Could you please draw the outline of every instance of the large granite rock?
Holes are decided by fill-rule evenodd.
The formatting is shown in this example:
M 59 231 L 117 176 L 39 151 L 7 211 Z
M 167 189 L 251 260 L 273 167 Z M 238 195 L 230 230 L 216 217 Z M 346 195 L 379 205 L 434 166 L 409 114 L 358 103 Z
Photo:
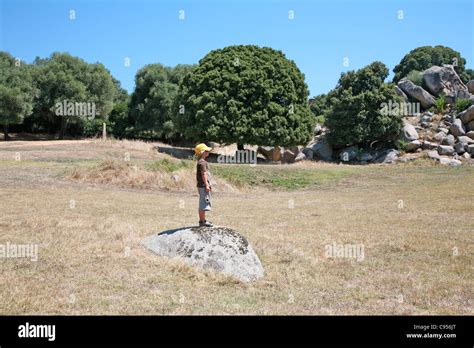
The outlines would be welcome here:
M 410 80 L 403 78 L 398 83 L 398 87 L 409 96 L 414 99 L 420 102 L 421 106 L 425 109 L 435 105 L 435 98 L 429 93 L 421 87 L 416 85 Z
M 298 155 L 299 152 L 297 151 L 292 151 L 289 149 L 284 149 L 282 154 L 281 157 L 281 162 L 284 163 L 294 163 L 297 155 Z
M 317 142 L 311 145 L 310 146 L 311 149 L 313 153 L 313 159 L 319 158 L 328 161 L 332 160 L 333 150 L 331 145 L 329 144 L 324 136 L 321 136 L 317 141 Z
M 463 124 L 467 124 L 473 121 L 474 121 L 474 105 L 471 105 L 470 107 L 458 114 L 458 118 L 460 119 Z
M 395 93 L 403 98 L 405 102 L 409 102 L 408 96 L 397 86 L 395 85 L 394 87 Z
M 213 226 L 215 227 L 187 227 L 179 229 L 165 231 L 158 234 L 152 235 L 143 240 L 143 244 L 152 251 L 161 256 L 180 258 L 190 265 L 205 269 L 211 269 L 234 277 L 244 282 L 248 282 L 256 280 L 264 276 L 264 271 L 259 259 L 247 240 L 235 230 L 225 227 Z
M 277 147 L 265 146 L 259 146 L 257 150 L 257 152 L 261 154 L 267 159 L 270 161 L 280 161 L 282 152 L 280 147 L 276 146 Z
M 422 144 L 420 140 L 414 140 L 405 145 L 404 151 L 405 150 L 407 152 L 411 152 L 415 151 L 422 146 Z
M 451 134 L 455 136 L 460 136 L 465 134 L 465 130 L 461 120 L 462 119 L 456 118 L 452 124 L 451 123 L 450 130 Z
M 400 153 L 398 150 L 394 149 L 386 149 L 380 153 L 375 156 L 374 162 L 377 163 L 391 163 L 395 162 L 398 158 Z
M 399 137 L 402 140 L 409 142 L 419 139 L 419 135 L 414 126 L 408 123 L 409 122 L 404 122 L 404 124 L 400 134 Z
M 453 103 L 457 98 L 469 99 L 470 95 L 467 86 L 462 81 L 454 69 L 453 65 L 443 65 L 442 67 L 438 66 L 433 66 L 426 70 L 422 74 L 424 83 L 429 92 L 435 95 L 443 94 L 448 103 Z
M 444 156 L 442 155 L 451 156 L 453 155 L 455 151 L 453 146 L 441 145 L 438 146 L 438 151 L 439 155 Z
M 468 91 L 472 94 L 474 94 L 474 80 L 470 80 L 466 85 L 468 89 Z

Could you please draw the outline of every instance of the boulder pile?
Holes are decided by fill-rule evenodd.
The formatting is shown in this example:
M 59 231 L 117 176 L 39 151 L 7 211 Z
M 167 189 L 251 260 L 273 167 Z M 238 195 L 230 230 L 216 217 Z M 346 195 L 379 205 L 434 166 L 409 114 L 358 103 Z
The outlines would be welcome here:
M 292 163 L 306 160 L 339 161 L 343 162 L 364 164 L 371 163 L 387 163 L 404 162 L 421 157 L 427 157 L 446 165 L 458 166 L 464 163 L 474 163 L 474 93 L 474 79 L 464 84 L 451 64 L 441 66 L 434 66 L 422 72 L 422 87 L 405 78 L 401 79 L 395 87 L 395 92 L 399 95 L 408 103 L 419 103 L 421 109 L 411 108 L 412 112 L 403 118 L 403 128 L 393 148 L 373 148 L 363 150 L 353 146 L 335 150 L 327 141 L 326 137 L 327 129 L 322 125 L 315 125 L 313 139 L 305 146 L 295 146 L 287 148 L 279 147 L 259 147 L 257 151 L 270 161 L 279 161 L 283 163 Z M 435 113 L 431 111 L 420 112 L 436 105 L 436 98 L 444 97 L 446 109 L 443 113 Z M 470 100 L 471 104 L 466 110 L 459 112 L 453 104 L 460 99 Z M 397 142 L 402 145 L 395 146 Z

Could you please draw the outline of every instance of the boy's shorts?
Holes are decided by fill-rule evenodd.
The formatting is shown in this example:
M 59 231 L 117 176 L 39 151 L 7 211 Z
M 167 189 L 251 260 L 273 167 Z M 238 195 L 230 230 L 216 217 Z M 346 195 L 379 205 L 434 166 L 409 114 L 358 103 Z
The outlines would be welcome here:
M 206 211 L 210 211 L 211 209 L 211 192 L 206 192 L 206 191 L 204 187 L 198 187 L 199 193 L 199 210 Z

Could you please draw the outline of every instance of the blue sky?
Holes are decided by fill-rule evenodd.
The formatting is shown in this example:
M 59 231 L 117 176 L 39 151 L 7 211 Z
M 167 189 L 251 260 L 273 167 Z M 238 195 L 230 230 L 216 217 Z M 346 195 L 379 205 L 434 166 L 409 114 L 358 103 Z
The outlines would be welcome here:
M 376 60 L 382 61 L 391 70 L 410 49 L 425 45 L 446 45 L 460 52 L 470 68 L 474 68 L 474 16 L 472 0 L 266 0 L 189 0 L 185 1 L 157 0 L 65 0 L 0 0 L 0 49 L 31 63 L 36 56 L 45 57 L 56 51 L 66 52 L 90 62 L 102 62 L 129 92 L 133 91 L 135 72 L 145 64 L 160 63 L 170 66 L 196 63 L 211 50 L 235 44 L 254 44 L 282 50 L 288 58 L 293 59 L 304 74 L 312 96 L 329 91 L 335 86 L 341 72 L 360 68 Z M 185 20 L 179 18 L 180 10 L 184 10 Z M 75 19 L 70 19 L 71 10 L 75 12 Z M 130 59 L 130 66 L 125 66 L 126 57 Z M 344 66 L 344 58 L 348 58 L 349 66 Z M 292 10 L 295 18 L 288 18 Z

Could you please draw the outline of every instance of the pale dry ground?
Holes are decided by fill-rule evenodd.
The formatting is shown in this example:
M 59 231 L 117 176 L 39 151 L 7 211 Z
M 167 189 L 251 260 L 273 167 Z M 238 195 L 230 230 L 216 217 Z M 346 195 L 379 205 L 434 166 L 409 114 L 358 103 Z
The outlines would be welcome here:
M 38 243 L 40 260 L 0 259 L 0 314 L 473 314 L 473 295 L 474 167 L 453 168 L 425 165 L 419 167 L 407 165 L 356 167 L 353 175 L 340 180 L 297 191 L 257 189 L 214 195 L 214 210 L 209 217 L 214 223 L 234 228 L 247 237 L 262 261 L 266 274 L 263 279 L 251 284 L 242 284 L 221 275 L 197 271 L 178 261 L 161 258 L 146 250 L 140 243 L 145 236 L 167 229 L 196 224 L 197 197 L 194 193 L 131 189 L 83 184 L 62 179 L 64 172 L 74 165 L 88 166 L 103 158 L 122 157 L 125 150 L 135 159 L 149 160 L 156 156 L 147 145 L 136 143 L 65 142 L 59 145 L 0 144 L 0 243 Z M 363 244 L 365 259 L 361 261 L 324 257 L 325 244 Z M 338 167 L 334 165 L 302 164 L 314 170 Z M 22 161 L 16 162 L 12 158 L 17 151 L 21 153 Z M 291 170 L 291 166 L 283 166 L 281 170 Z

